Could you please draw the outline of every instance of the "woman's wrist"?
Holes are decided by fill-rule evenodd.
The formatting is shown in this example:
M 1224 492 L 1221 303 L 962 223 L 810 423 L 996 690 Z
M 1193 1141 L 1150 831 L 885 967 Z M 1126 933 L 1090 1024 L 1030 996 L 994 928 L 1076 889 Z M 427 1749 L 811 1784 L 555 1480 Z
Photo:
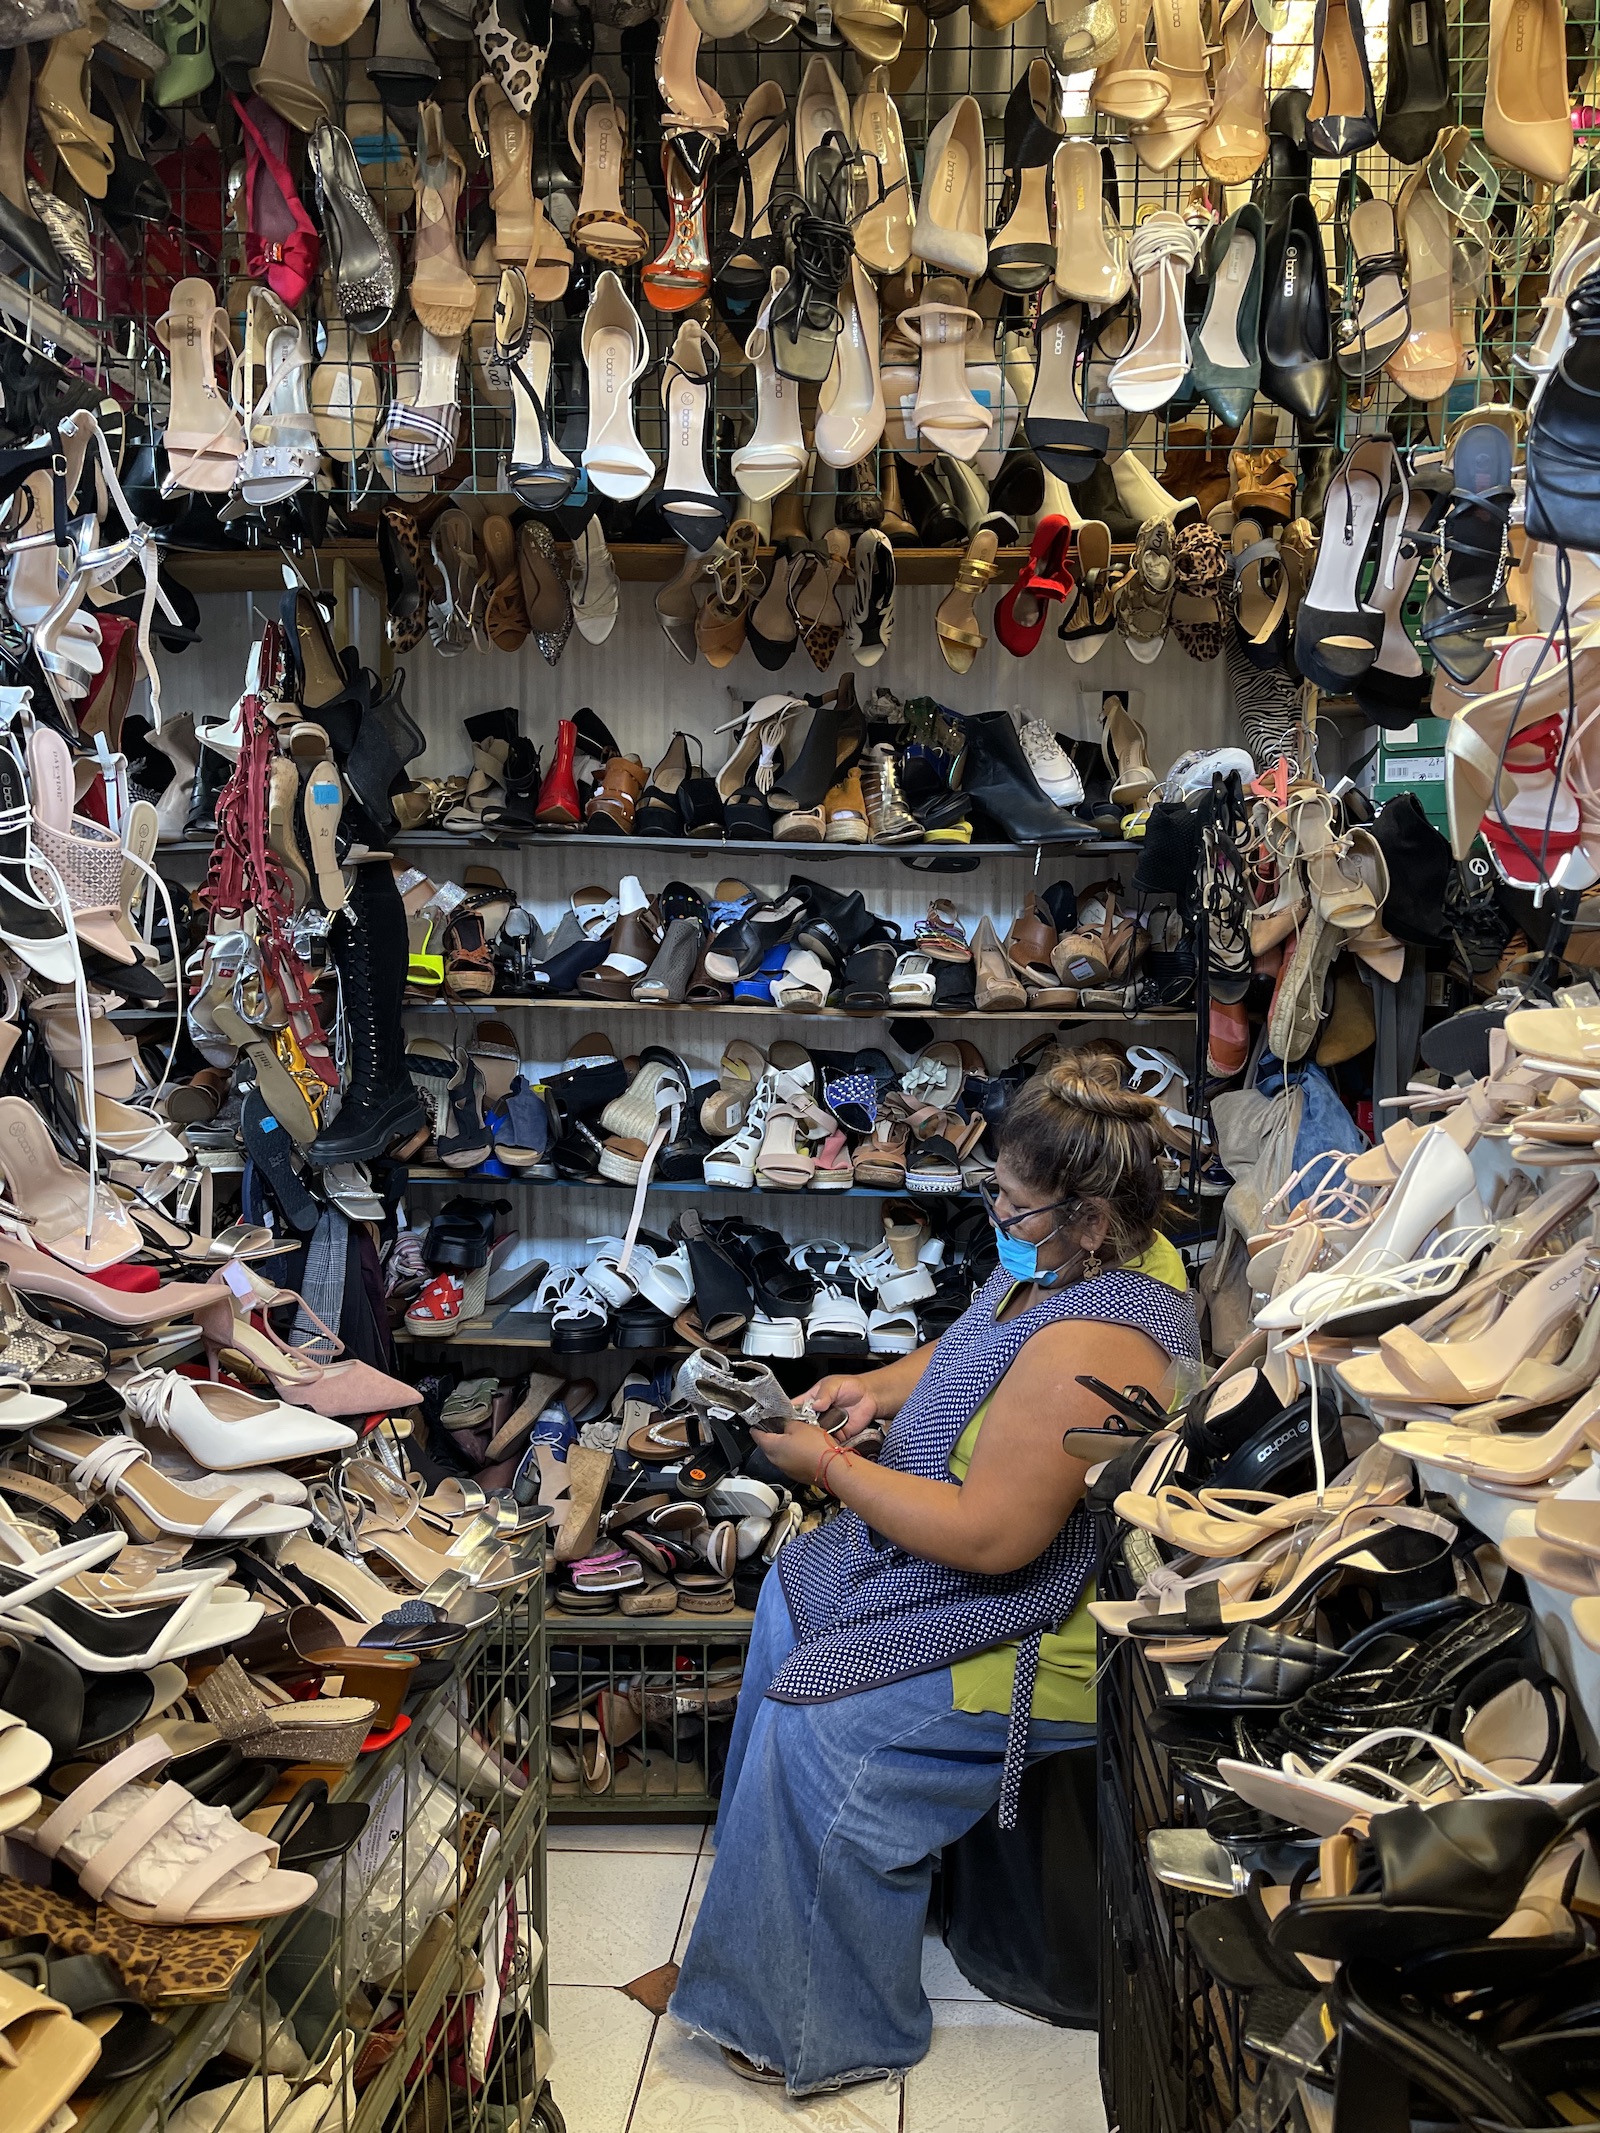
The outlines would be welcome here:
M 853 1456 L 849 1451 L 834 1443 L 829 1443 L 820 1454 L 813 1483 L 838 1498 L 839 1492 L 836 1482 L 838 1473 L 837 1462 L 842 1462 L 847 1474 L 854 1462 Z

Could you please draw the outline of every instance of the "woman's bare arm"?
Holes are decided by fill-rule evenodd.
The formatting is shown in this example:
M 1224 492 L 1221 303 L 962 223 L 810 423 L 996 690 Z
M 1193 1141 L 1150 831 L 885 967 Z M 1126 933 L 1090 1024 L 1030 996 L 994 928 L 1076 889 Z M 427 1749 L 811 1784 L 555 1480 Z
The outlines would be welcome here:
M 1062 1434 L 1068 1428 L 1100 1426 L 1105 1405 L 1075 1381 L 1081 1372 L 1116 1386 L 1140 1384 L 1159 1391 L 1171 1366 L 1155 1342 L 1133 1328 L 1063 1320 L 1029 1338 L 992 1396 L 966 1479 L 958 1486 L 883 1469 L 861 1456 L 843 1452 L 828 1463 L 826 1485 L 879 1534 L 925 1559 L 984 1574 L 1001 1574 L 1026 1566 L 1052 1541 L 1082 1497 L 1087 1467 L 1062 1451 Z M 757 1437 L 765 1453 L 793 1479 L 813 1480 L 833 1442 L 821 1430 L 802 1429 Z

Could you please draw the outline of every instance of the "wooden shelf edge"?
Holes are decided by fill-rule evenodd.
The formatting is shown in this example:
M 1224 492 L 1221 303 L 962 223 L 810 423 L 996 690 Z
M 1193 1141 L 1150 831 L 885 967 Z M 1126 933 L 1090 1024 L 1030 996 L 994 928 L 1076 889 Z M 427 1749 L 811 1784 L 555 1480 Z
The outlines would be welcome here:
M 174 575 L 196 593 L 238 590 L 266 590 L 281 587 L 285 555 L 277 549 L 206 550 L 163 547 L 162 556 Z M 292 558 L 310 582 L 331 590 L 335 565 L 343 565 L 356 572 L 366 586 L 382 595 L 382 578 L 375 537 L 331 541 Z M 662 583 L 678 575 L 687 552 L 681 544 L 617 542 L 609 548 L 618 579 L 624 583 Z M 934 548 L 906 545 L 894 549 L 898 581 L 903 585 L 951 585 L 965 549 L 957 546 Z M 998 550 L 996 564 L 1000 577 L 1012 576 L 1029 551 L 1022 545 Z M 1127 561 L 1134 553 L 1130 544 L 1114 544 L 1113 560 Z M 758 553 L 763 562 L 771 559 L 774 548 L 765 545 Z

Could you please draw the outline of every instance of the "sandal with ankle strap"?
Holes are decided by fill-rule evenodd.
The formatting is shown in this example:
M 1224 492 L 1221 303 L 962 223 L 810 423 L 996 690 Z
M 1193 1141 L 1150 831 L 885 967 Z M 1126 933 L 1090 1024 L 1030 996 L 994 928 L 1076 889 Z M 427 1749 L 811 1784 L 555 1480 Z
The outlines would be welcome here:
M 232 366 L 238 362 L 231 340 L 227 311 L 218 304 L 210 283 L 193 276 L 174 285 L 167 310 L 155 323 L 155 333 L 172 358 L 172 387 L 167 426 L 161 436 L 169 470 L 162 484 L 163 496 L 179 489 L 221 494 L 233 488 L 245 442 L 241 419 L 216 385 L 215 356 L 225 350 Z
M 607 81 L 593 72 L 574 89 L 568 113 L 568 141 L 583 178 L 577 211 L 567 233 L 575 249 L 611 268 L 624 268 L 638 264 L 650 255 L 651 239 L 644 227 L 623 209 L 620 184 L 628 166 L 628 142 L 625 118 Z
M 1466 688 L 1472 685 L 1491 663 L 1490 640 L 1515 627 L 1516 608 L 1505 595 L 1508 571 L 1513 448 L 1507 434 L 1494 422 L 1476 421 L 1463 430 L 1452 449 L 1452 495 L 1436 536 L 1436 559 L 1423 614 L 1420 636 L 1451 680 Z
M 726 153 L 734 174 L 735 195 L 724 244 L 719 249 L 712 273 L 711 294 L 721 316 L 736 333 L 748 331 L 768 290 L 772 269 L 782 261 L 782 240 L 772 227 L 772 186 L 789 141 L 790 125 L 781 84 L 770 80 L 759 85 L 744 101 L 733 140 Z

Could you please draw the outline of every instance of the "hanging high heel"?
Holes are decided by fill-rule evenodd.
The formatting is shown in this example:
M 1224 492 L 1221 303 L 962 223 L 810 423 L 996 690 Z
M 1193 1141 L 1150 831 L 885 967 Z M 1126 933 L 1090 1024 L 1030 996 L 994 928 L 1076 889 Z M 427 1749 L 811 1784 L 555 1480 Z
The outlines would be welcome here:
M 706 475 L 705 444 L 710 415 L 711 385 L 719 364 L 715 343 L 709 332 L 692 319 L 681 325 L 662 373 L 661 400 L 669 451 L 661 488 L 657 493 L 656 504 L 669 528 L 694 551 L 705 551 L 729 524 L 729 510 Z
M 512 387 L 515 428 L 505 475 L 514 494 L 533 511 L 549 511 L 570 496 L 580 473 L 552 437 L 548 420 L 548 394 L 554 347 L 547 329 L 532 317 L 527 281 L 520 267 L 503 268 L 495 304 L 495 339 L 497 358 Z
M 731 153 L 735 169 L 736 191 L 725 243 L 719 252 L 712 276 L 712 297 L 725 321 L 736 333 L 747 329 L 768 288 L 772 268 L 781 260 L 782 244 L 771 223 L 772 187 L 788 146 L 790 128 L 782 85 L 770 79 L 759 84 L 742 105 Z
M 641 273 L 641 288 L 653 309 L 670 313 L 685 310 L 707 296 L 712 286 L 712 267 L 707 230 L 707 207 L 711 175 L 711 159 L 703 154 L 690 155 L 687 139 L 666 142 L 662 151 L 662 166 L 670 212 L 669 228 L 662 249 Z
M 224 1367 L 247 1382 L 264 1379 L 298 1407 L 328 1418 L 367 1414 L 403 1407 L 414 1389 L 359 1359 L 334 1360 L 344 1355 L 344 1344 L 296 1291 L 280 1288 L 237 1261 L 224 1276 L 234 1317 L 226 1339 L 206 1333 L 206 1355 L 214 1379 Z M 275 1308 L 294 1303 L 297 1321 L 304 1319 L 318 1330 L 309 1341 L 295 1344 L 274 1333 L 266 1314 Z
M 1152 0 L 1117 0 L 1118 44 L 1114 57 L 1097 71 L 1091 91 L 1091 106 L 1135 130 L 1150 125 L 1165 110 L 1171 95 L 1171 84 L 1147 64 L 1146 39 Z
M 1209 120 L 1197 143 L 1198 158 L 1208 175 L 1222 185 L 1246 184 L 1265 163 L 1268 152 L 1265 81 L 1270 28 L 1255 0 L 1228 0 L 1221 17 L 1222 61 Z

